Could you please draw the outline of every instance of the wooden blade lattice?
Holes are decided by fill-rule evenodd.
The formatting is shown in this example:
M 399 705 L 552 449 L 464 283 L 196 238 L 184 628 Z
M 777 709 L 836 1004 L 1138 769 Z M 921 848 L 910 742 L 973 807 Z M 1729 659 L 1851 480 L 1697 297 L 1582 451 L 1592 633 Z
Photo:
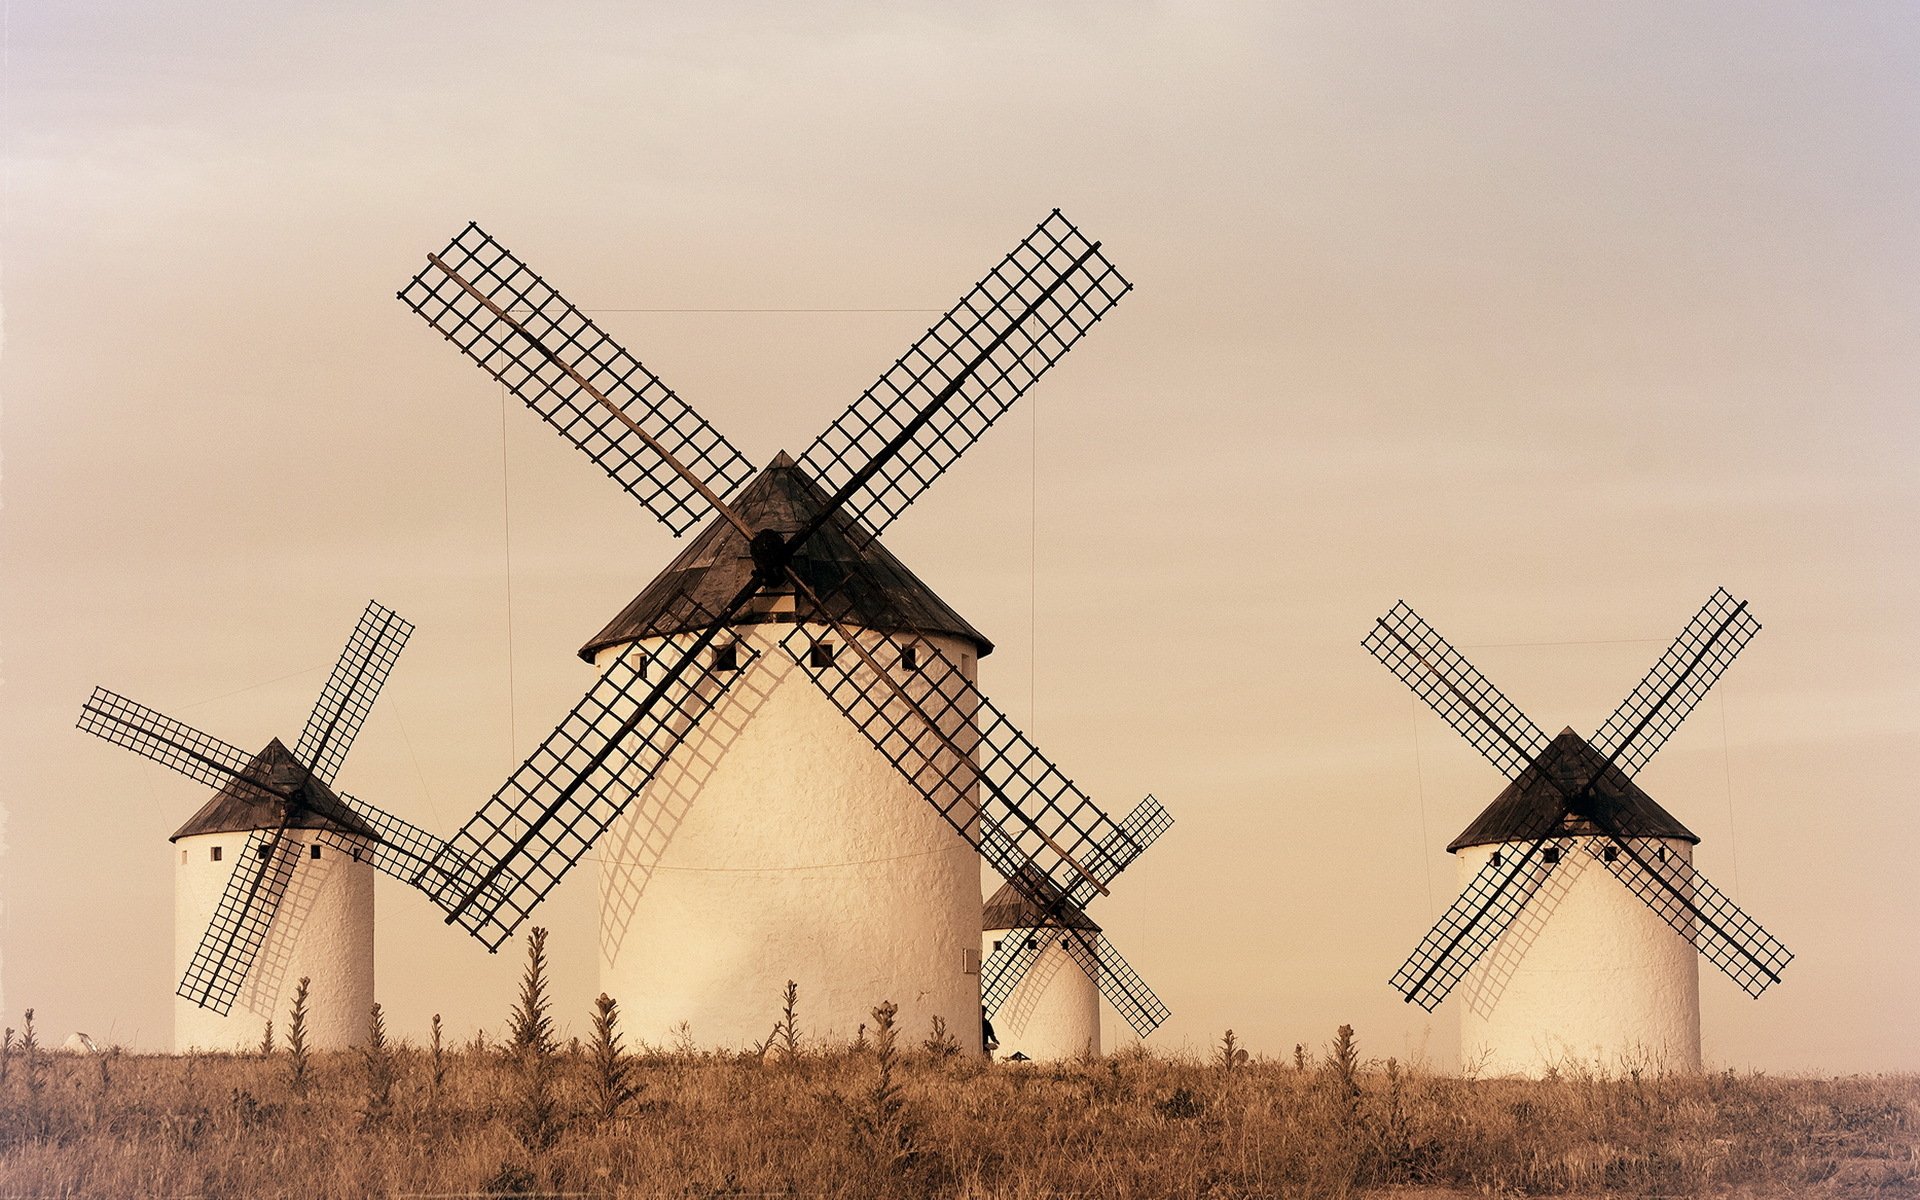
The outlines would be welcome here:
M 1794 956 L 1788 949 L 1687 862 L 1665 851 L 1656 839 L 1613 839 L 1590 847 L 1590 852 L 1632 892 L 1683 938 L 1752 997 L 1757 997 L 1775 982 Z
M 679 639 L 680 657 L 665 667 L 632 650 L 614 662 L 547 739 L 451 839 L 431 874 L 457 883 L 429 884 L 431 896 L 456 922 L 493 950 L 503 944 L 621 813 L 739 676 L 736 669 L 716 669 L 708 648 L 717 629 L 711 627 L 699 637 Z M 736 667 L 747 668 L 753 656 L 742 653 Z
M 1661 747 L 1721 676 L 1761 627 L 1748 611 L 1745 601 L 1737 601 L 1724 589 L 1718 590 L 1591 740 L 1598 751 L 1629 776 L 1636 773 Z
M 414 627 L 391 610 L 371 601 L 355 628 L 310 714 L 294 756 L 324 784 L 331 784 Z
M 847 497 L 846 510 L 877 537 L 1035 383 L 1132 287 L 1070 221 L 1054 210 L 809 446 L 800 461 L 812 476 L 836 496 L 890 448 L 895 452 Z
M 710 516 L 713 506 L 701 488 L 723 497 L 751 478 L 752 466 L 711 425 L 584 314 L 478 226 L 471 223 L 398 294 L 400 299 L 548 422 L 677 535 Z
M 177 988 L 176 995 L 225 1017 L 241 992 L 247 976 L 261 952 L 298 863 L 299 845 L 281 829 L 252 831 L 230 875 L 214 913 Z
M 1549 744 L 1551 739 L 1403 601 L 1377 622 L 1362 645 L 1509 778 L 1517 777 Z
M 157 762 L 199 782 L 220 788 L 234 782 L 251 790 L 254 799 L 266 801 L 274 795 L 245 779 L 244 773 L 253 756 L 232 745 L 109 690 L 96 687 L 83 709 L 77 728 Z
M 1556 867 L 1570 842 L 1566 839 L 1539 838 L 1523 850 L 1505 849 L 1488 861 L 1389 981 L 1405 1000 L 1431 1012 L 1494 945 Z

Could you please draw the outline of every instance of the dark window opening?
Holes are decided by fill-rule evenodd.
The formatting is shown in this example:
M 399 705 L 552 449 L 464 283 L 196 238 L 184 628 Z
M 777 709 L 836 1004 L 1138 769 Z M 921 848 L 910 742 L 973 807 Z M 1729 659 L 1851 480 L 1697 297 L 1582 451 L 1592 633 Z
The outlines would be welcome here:
M 650 667 L 651 661 L 650 656 L 642 655 L 635 657 L 634 664 L 638 681 L 645 682 L 650 681 Z
M 918 670 L 919 666 L 917 647 L 909 645 L 902 648 L 900 656 L 900 665 L 902 670 L 910 672 Z
M 1037 938 L 1029 937 L 1026 941 L 1026 947 L 1030 950 L 1035 950 L 1039 948 L 1038 942 Z
M 1003 939 L 996 939 L 993 943 L 993 949 L 996 953 L 1001 950 L 1003 943 Z
M 222 847 L 215 846 L 210 849 L 210 861 L 215 862 L 222 861 Z
M 729 672 L 738 670 L 738 643 L 728 643 L 714 646 L 712 662 L 713 670 L 720 672 Z
M 1502 865 L 1502 853 L 1496 850 L 1491 855 L 1489 861 L 1491 866 L 1498 867 Z
M 1560 849 L 1556 847 L 1548 847 L 1543 850 L 1542 856 L 1545 863 L 1550 864 L 1556 864 L 1560 861 L 1561 853 Z
M 256 857 L 263 860 L 270 859 L 272 852 L 272 844 L 267 844 L 256 847 Z
M 1602 857 L 1604 862 L 1614 862 L 1618 860 L 1619 852 L 1619 847 L 1616 845 L 1609 845 L 1603 848 L 1603 853 Z
M 1658 849 L 1657 854 L 1659 861 L 1665 862 L 1667 858 L 1667 849 L 1663 846 Z
M 318 860 L 322 857 L 321 846 L 317 843 L 310 845 L 310 858 L 314 860 Z
M 829 668 L 833 665 L 836 648 L 831 642 L 814 642 L 810 649 L 809 659 L 811 667 L 816 670 Z

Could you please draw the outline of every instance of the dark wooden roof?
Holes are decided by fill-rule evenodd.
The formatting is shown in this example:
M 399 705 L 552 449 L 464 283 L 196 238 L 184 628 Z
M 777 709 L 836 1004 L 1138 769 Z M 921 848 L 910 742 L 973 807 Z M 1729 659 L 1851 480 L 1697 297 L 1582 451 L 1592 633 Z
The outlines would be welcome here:
M 168 839 L 172 841 L 185 837 L 205 834 L 282 828 L 323 829 L 355 834 L 378 842 L 378 834 L 293 756 L 278 739 L 274 739 L 247 765 L 246 776 L 280 792 L 290 794 L 294 799 L 267 798 L 236 780 L 229 782 Z
M 1009 930 L 1040 925 L 1075 928 L 1096 932 L 1101 928 L 1080 909 L 1070 904 L 1063 908 L 1063 918 L 1041 919 L 1040 910 L 1009 883 L 1005 883 L 986 902 L 983 909 L 983 931 Z M 1057 890 L 1043 883 L 1047 895 L 1057 895 Z
M 851 518 L 837 514 L 814 533 L 789 566 L 841 619 L 866 628 L 950 635 L 974 642 L 981 657 L 991 652 L 993 645 Z M 578 652 L 589 663 L 601 649 L 634 641 L 699 629 L 731 600 L 751 578 L 754 568 L 746 538 L 726 519 L 717 517 L 631 603 Z M 729 503 L 755 531 L 770 529 L 789 535 L 799 531 L 827 506 L 828 494 L 784 452 Z M 794 620 L 795 613 L 757 602 L 735 618 L 735 625 Z
M 1447 847 L 1450 853 L 1470 846 L 1534 840 L 1552 833 L 1593 834 L 1604 832 L 1592 818 L 1598 817 L 1622 837 L 1676 838 L 1695 843 L 1701 840 L 1636 785 L 1586 741 L 1568 727 Z M 1578 812 L 1569 803 L 1569 796 L 1579 801 Z

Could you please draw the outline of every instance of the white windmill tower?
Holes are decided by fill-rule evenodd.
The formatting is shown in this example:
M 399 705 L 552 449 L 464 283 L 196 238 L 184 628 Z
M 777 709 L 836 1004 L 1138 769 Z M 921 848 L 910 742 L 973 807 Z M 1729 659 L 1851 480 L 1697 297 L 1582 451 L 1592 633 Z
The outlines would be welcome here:
M 1072 953 L 1071 929 L 1097 939 L 1101 928 L 1085 913 L 1068 905 L 1047 913 L 1006 883 L 989 898 L 983 909 L 983 1005 L 993 1022 L 1002 1058 L 1019 1054 L 1030 1060 L 1049 1062 L 1101 1054 L 1100 994 L 1095 975 L 1083 969 Z M 1002 963 L 1018 955 L 1023 969 L 1005 970 L 1006 984 L 998 989 L 991 982 L 1002 974 Z
M 1466 985 L 1460 1032 L 1463 1065 L 1495 1073 L 1537 1075 L 1570 1061 L 1608 1073 L 1627 1069 L 1696 1070 L 1701 1065 L 1698 951 L 1754 997 L 1776 981 L 1792 954 L 1691 866 L 1696 836 L 1636 785 L 1630 777 L 1657 751 L 1760 627 L 1741 602 L 1720 590 L 1590 741 L 1568 729 L 1550 739 L 1404 603 L 1379 620 L 1364 645 L 1509 777 L 1511 783 L 1452 844 L 1464 890 L 1391 981 L 1407 1000 L 1431 1010 L 1458 984 Z
M 641 1036 L 659 1040 L 682 1020 L 709 1046 L 762 1041 L 784 982 L 800 982 L 812 1035 L 849 1037 L 881 998 L 899 1003 L 906 1023 L 940 1016 L 961 1046 L 978 1049 L 980 860 L 1031 889 L 1042 910 L 1066 901 L 1084 908 L 1144 847 L 1131 831 L 1166 818 L 1156 801 L 1116 824 L 1081 793 L 974 686 L 975 663 L 991 646 L 875 539 L 1113 305 L 1130 285 L 1056 210 L 794 461 L 782 455 L 761 474 L 669 388 L 483 230 L 469 224 L 400 294 L 400 299 L 535 410 L 677 535 L 711 516 L 709 527 L 581 652 L 602 674 L 573 712 L 448 845 L 477 875 L 433 894 L 450 919 L 496 949 L 592 847 L 602 856 L 603 980 Z M 1121 1010 L 1144 1034 L 1167 1012 L 1103 939 L 1081 947 L 1133 983 Z
M 310 976 L 307 1030 L 315 1048 L 340 1048 L 364 1041 L 373 994 L 373 873 L 377 868 L 417 884 L 431 863 L 448 859 L 442 843 L 403 821 L 331 788 L 332 781 L 413 627 L 391 611 L 371 602 L 343 651 L 293 751 L 276 738 L 255 755 L 104 689 L 96 689 L 84 707 L 78 727 L 217 788 L 215 795 L 171 837 L 176 885 L 176 1051 L 256 1049 L 269 1019 L 283 1029 L 298 979 Z

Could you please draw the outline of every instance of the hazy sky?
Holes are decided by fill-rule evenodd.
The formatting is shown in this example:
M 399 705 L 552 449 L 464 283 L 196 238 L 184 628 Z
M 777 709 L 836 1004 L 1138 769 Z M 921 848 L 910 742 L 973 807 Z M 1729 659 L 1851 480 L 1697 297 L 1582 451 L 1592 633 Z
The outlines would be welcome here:
M 1197 1047 L 1231 1025 L 1255 1052 L 1284 1053 L 1354 1023 L 1366 1053 L 1452 1057 L 1458 1016 L 1407 1007 L 1384 982 L 1456 890 L 1445 843 L 1499 791 L 1500 777 L 1359 647 L 1372 619 L 1405 597 L 1548 729 L 1593 730 L 1717 585 L 1750 600 L 1766 629 L 1640 781 L 1703 839 L 1698 864 L 1798 954 L 1783 983 L 1757 1002 L 1702 965 L 1708 1061 L 1773 1069 L 1920 1069 L 1912 763 L 1920 744 L 1916 322 L 1920 314 L 1920 14 L 1909 4 L 763 6 L 65 4 L 12 5 L 7 18 L 0 398 L 0 802 L 5 806 L 0 1006 L 38 1009 L 45 1028 L 164 1048 L 170 1035 L 172 873 L 166 840 L 206 790 L 72 729 L 88 689 L 102 683 L 249 748 L 297 731 L 359 609 L 376 597 L 420 626 L 341 776 L 342 787 L 439 831 L 466 817 L 592 680 L 573 652 L 674 555 L 668 532 L 519 406 L 411 314 L 392 292 L 465 221 L 475 218 L 565 290 L 757 461 L 804 445 L 1051 206 L 1062 207 L 1138 285 L 1091 337 L 887 534 L 890 547 L 997 644 L 981 683 L 1090 794 L 1117 811 L 1154 791 L 1180 822 L 1094 914 L 1177 1014 L 1154 1041 Z M 502 1024 L 518 962 L 447 930 L 423 899 L 380 883 L 379 993 L 398 1032 Z M 590 868 L 548 903 L 567 1021 L 582 1030 L 596 970 Z

